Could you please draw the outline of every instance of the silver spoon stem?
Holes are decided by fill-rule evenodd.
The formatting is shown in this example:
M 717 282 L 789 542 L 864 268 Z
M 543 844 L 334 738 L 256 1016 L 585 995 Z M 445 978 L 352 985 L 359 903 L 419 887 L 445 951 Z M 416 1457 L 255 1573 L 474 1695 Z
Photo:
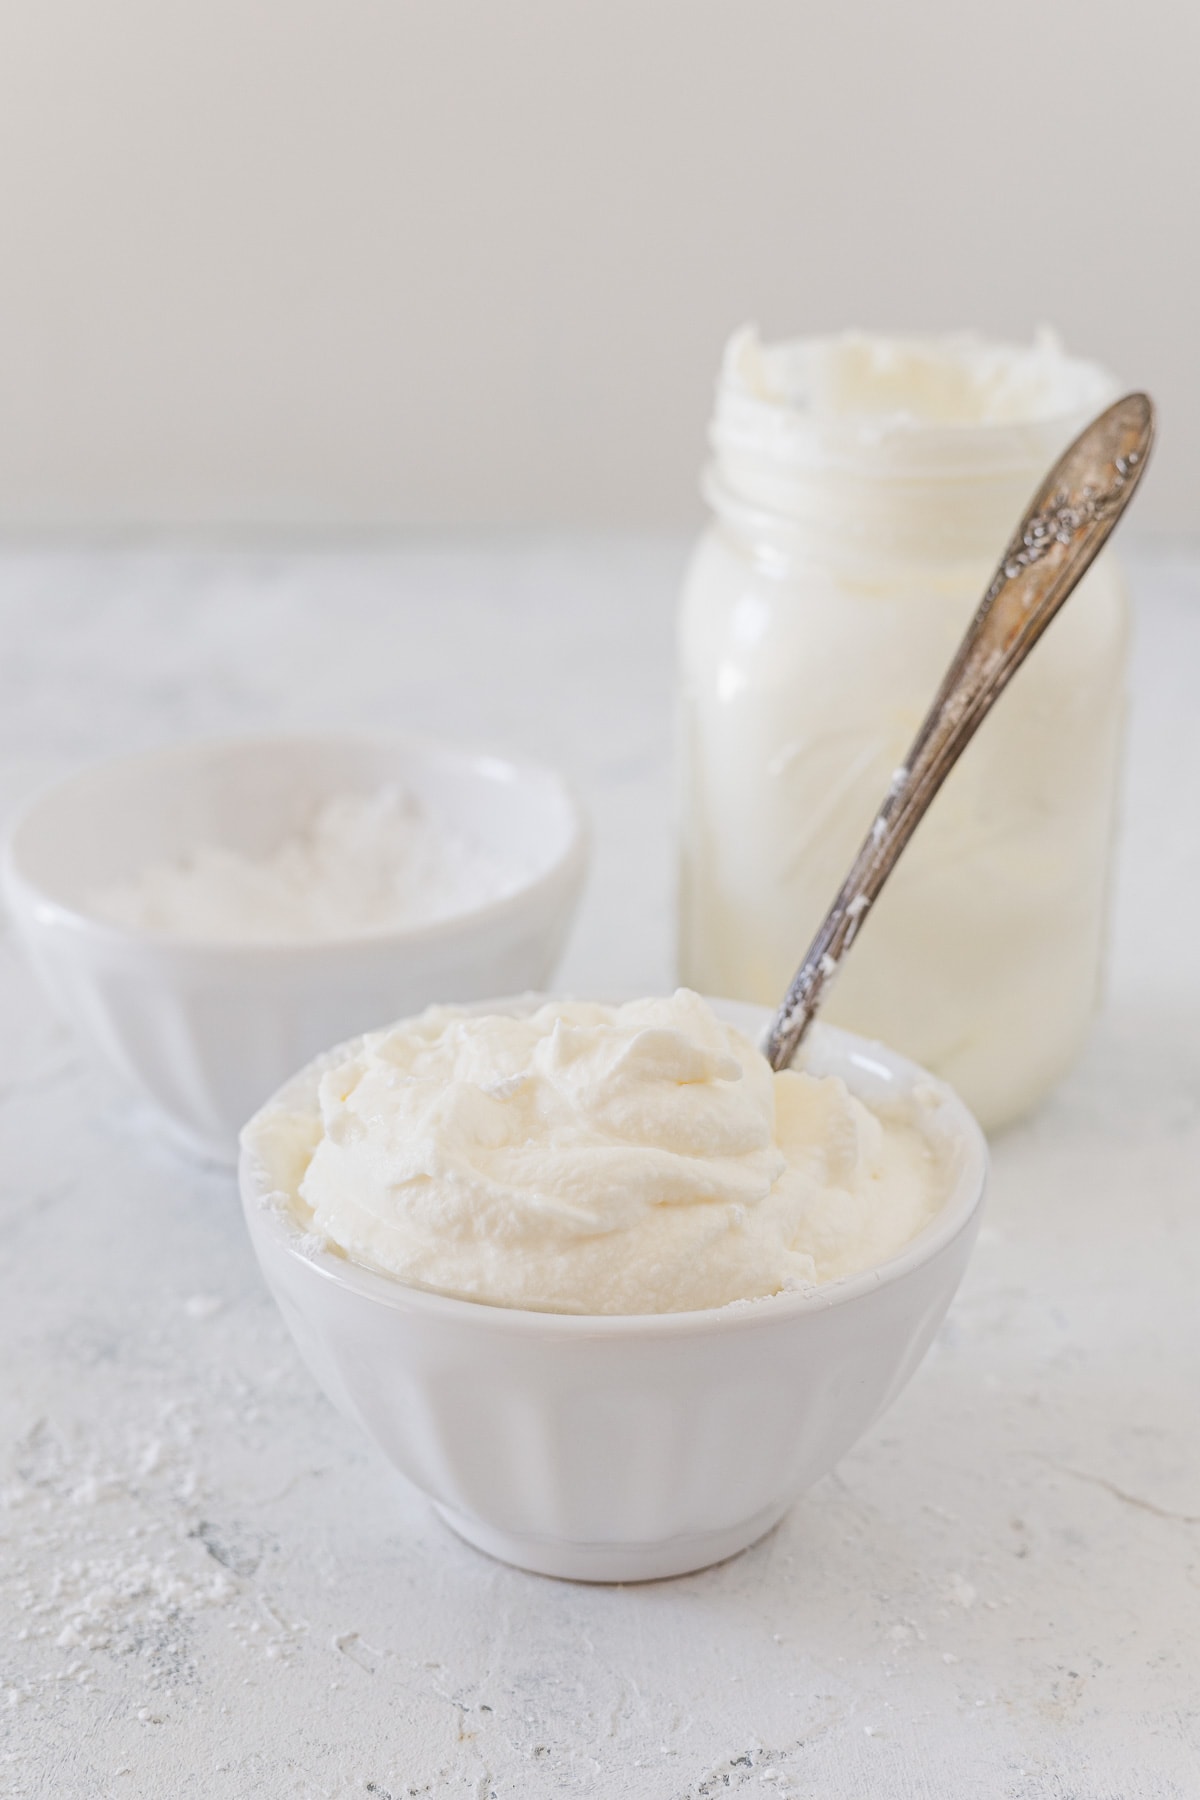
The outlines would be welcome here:
M 1142 477 L 1154 438 L 1155 409 L 1147 394 L 1133 393 L 1116 402 L 1085 429 L 1050 471 L 1021 520 L 909 752 L 898 770 L 849 872 L 801 964 L 772 1023 L 765 1052 L 774 1069 L 787 1068 L 832 979 L 911 836 L 974 733 L 1107 540 Z

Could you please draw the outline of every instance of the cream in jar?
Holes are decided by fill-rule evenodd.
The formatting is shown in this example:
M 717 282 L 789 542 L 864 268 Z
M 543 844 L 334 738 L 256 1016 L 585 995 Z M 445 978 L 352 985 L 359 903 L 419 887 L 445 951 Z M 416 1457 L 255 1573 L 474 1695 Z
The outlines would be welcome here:
M 680 612 L 682 792 L 681 978 L 707 992 L 776 1003 L 841 879 L 913 735 L 1015 523 L 1050 462 L 1115 389 L 1102 369 L 1065 355 L 1049 335 L 1024 348 L 972 338 L 886 339 L 857 334 L 764 347 L 752 331 L 730 343 L 719 384 L 706 489 L 715 517 L 692 558 Z M 988 1127 L 1018 1116 L 1069 1067 L 1085 1032 L 1097 995 L 1123 706 L 1127 608 L 1113 562 L 1102 557 L 963 757 L 872 912 L 823 1011 L 831 1020 L 894 1045 L 954 1084 Z

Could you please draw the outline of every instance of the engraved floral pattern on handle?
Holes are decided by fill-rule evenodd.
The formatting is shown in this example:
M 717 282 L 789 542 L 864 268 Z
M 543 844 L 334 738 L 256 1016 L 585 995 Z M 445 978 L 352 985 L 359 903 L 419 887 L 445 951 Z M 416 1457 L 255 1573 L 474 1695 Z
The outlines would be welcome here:
M 1107 488 L 1099 489 L 1089 482 L 1077 496 L 1065 488 L 1058 488 L 1045 508 L 1029 517 L 1020 536 L 1010 543 L 987 596 L 990 601 L 1007 581 L 1017 579 L 1025 569 L 1042 560 L 1055 545 L 1068 545 L 1085 526 L 1105 521 L 1122 509 L 1128 496 L 1126 491 L 1139 473 L 1145 457 L 1141 449 L 1133 448 L 1127 454 L 1114 458 L 1114 478 Z

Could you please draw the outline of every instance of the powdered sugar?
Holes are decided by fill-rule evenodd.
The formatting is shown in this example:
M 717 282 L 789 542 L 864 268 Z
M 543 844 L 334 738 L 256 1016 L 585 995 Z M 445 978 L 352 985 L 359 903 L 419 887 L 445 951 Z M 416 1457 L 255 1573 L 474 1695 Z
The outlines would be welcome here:
M 244 1527 L 238 1536 L 204 1518 L 201 1479 L 192 1425 L 178 1407 L 162 1406 L 154 1429 L 109 1435 L 102 1450 L 41 1420 L 18 1445 L 11 1478 L 0 1489 L 0 1539 L 11 1548 L 0 1578 L 6 1612 L 18 1622 L 0 1683 L 0 1703 L 11 1708 L 37 1701 L 63 1684 L 91 1688 L 114 1663 L 140 1667 L 143 1684 L 163 1696 L 195 1679 L 195 1635 L 200 1615 L 223 1611 L 240 1645 L 276 1661 L 290 1658 L 307 1626 L 289 1624 L 252 1583 L 262 1546 Z
M 434 819 L 411 794 L 391 785 L 372 794 L 336 793 L 315 808 L 308 825 L 261 858 L 210 843 L 193 845 L 173 860 L 145 868 L 130 881 L 96 895 L 93 910 L 109 923 L 162 935 L 212 942 L 285 943 L 341 939 L 419 924 L 465 912 L 502 896 L 518 885 L 524 872 Z

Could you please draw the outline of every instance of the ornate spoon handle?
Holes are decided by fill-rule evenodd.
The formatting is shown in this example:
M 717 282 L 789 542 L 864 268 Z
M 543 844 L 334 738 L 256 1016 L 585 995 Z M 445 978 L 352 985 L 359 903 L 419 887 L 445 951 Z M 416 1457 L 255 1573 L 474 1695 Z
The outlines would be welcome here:
M 813 940 L 772 1023 L 765 1053 L 775 1069 L 787 1068 L 840 963 L 919 822 L 987 713 L 1082 577 L 1115 526 L 1141 479 L 1154 439 L 1155 408 L 1147 395 L 1134 392 L 1115 403 L 1084 430 L 1050 471 L 1022 519 L 903 764 L 897 769 L 873 824 L 839 892 Z

